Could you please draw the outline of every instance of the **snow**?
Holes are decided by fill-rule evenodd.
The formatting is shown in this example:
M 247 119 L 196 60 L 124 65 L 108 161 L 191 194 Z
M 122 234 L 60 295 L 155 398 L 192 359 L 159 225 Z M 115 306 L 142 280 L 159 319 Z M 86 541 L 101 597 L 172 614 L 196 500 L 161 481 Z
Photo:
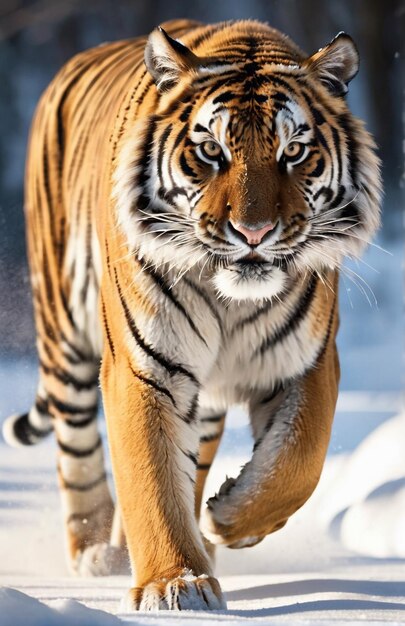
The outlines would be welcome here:
M 331 521 L 331 526 L 335 534 L 346 547 L 361 554 L 374 557 L 395 558 L 405 558 L 405 414 L 401 414 L 384 423 L 368 436 L 348 459 L 342 472 L 335 484 L 334 497 L 330 507 L 323 512 L 326 519 L 331 518 L 334 512 L 335 516 Z
M 248 623 L 265 625 L 387 624 L 405 624 L 405 414 L 394 416 L 400 404 L 398 395 L 391 393 L 357 393 L 353 391 L 341 394 L 329 453 L 320 484 L 311 499 L 289 522 L 285 528 L 254 547 L 240 551 L 219 548 L 217 554 L 217 572 L 227 600 L 228 610 L 209 613 L 194 612 L 124 615 L 118 613 L 120 600 L 131 582 L 125 577 L 89 578 L 79 579 L 69 575 L 64 559 L 60 509 L 54 465 L 56 450 L 52 438 L 35 448 L 15 450 L 0 442 L 0 586 L 0 626 L 124 626 L 128 625 L 175 626 L 240 626 Z M 229 426 L 207 487 L 207 496 L 214 492 L 227 474 L 234 475 L 250 455 L 251 443 L 245 416 L 239 409 L 229 415 Z M 27 390 L 20 382 L 24 372 L 14 379 L 12 366 L 0 373 L 8 378 L 0 421 L 11 410 L 18 410 L 26 398 L 15 392 L 14 385 Z M 360 443 L 353 451 L 353 431 L 356 425 Z
M 0 607 L 1 611 L 0 622 L 1 626 L 15 626 L 19 624 L 26 626 L 65 626 L 74 624 L 76 626 L 119 626 L 123 622 L 116 617 L 103 611 L 91 609 L 80 603 L 73 600 L 65 600 L 51 601 L 48 605 L 17 590 L 3 587 L 0 591 Z

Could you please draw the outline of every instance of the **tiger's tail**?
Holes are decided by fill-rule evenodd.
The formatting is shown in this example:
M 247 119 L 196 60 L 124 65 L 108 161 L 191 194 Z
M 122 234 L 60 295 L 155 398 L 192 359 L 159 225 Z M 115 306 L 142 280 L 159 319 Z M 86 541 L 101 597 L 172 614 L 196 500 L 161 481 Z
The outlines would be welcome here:
M 53 428 L 51 418 L 48 412 L 48 402 L 42 398 L 38 397 L 35 403 L 28 413 L 18 414 L 12 415 L 5 420 L 2 427 L 3 436 L 6 443 L 14 447 L 28 446 L 39 443 L 52 432 Z

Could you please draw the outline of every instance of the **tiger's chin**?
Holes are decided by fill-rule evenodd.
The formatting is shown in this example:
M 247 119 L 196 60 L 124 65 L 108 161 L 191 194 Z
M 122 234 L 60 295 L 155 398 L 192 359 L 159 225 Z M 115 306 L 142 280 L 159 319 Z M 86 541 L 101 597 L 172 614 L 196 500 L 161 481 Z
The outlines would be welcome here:
M 246 300 L 256 300 L 271 299 L 282 293 L 286 287 L 288 278 L 286 274 L 279 268 L 275 267 L 269 263 L 236 263 L 226 268 L 222 268 L 217 271 L 213 279 L 214 284 L 219 295 L 239 301 Z

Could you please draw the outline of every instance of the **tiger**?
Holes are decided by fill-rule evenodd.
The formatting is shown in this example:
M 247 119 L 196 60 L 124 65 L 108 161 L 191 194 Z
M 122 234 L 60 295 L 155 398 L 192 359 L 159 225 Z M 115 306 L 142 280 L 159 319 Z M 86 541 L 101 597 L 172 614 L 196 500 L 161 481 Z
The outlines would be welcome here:
M 57 465 L 69 567 L 79 575 L 103 575 L 122 571 L 129 561 L 133 579 L 121 605 L 123 611 L 216 610 L 227 608 L 214 569 L 215 545 L 237 549 L 254 545 L 281 528 L 308 499 L 318 483 L 327 450 L 337 398 L 340 372 L 336 346 L 339 272 L 345 257 L 358 257 L 379 227 L 381 195 L 380 163 L 373 137 L 349 110 L 346 100 L 348 85 L 358 71 L 359 55 L 353 40 L 343 32 L 310 57 L 280 31 L 256 20 L 228 21 L 209 25 L 187 20 L 172 20 L 153 30 L 150 36 L 104 44 L 76 55 L 60 71 L 41 97 L 32 125 L 26 166 L 25 211 L 39 362 L 39 382 L 35 403 L 28 413 L 11 416 L 3 427 L 6 440 L 15 445 L 34 445 L 54 431 L 58 450 Z M 204 485 L 222 436 L 227 409 L 236 404 L 248 408 L 253 444 L 251 459 L 202 506 Z M 109 490 L 97 422 L 99 380 L 101 388 L 117 501 L 116 506 Z

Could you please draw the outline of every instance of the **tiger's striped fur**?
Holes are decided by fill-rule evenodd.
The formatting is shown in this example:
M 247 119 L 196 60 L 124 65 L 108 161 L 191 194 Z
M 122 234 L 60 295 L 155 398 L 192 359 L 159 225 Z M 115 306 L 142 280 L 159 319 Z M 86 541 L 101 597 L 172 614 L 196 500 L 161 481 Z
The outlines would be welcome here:
M 70 564 L 79 572 L 105 573 L 119 567 L 125 550 L 109 545 L 114 506 L 106 482 L 101 441 L 96 425 L 99 365 L 116 489 L 135 581 L 125 603 L 128 609 L 218 608 L 224 605 L 204 541 L 197 526 L 204 482 L 219 442 L 227 408 L 233 403 L 247 403 L 255 442 L 251 460 L 236 479 L 228 479 L 203 513 L 202 530 L 210 542 L 236 548 L 254 544 L 281 527 L 308 498 L 318 482 L 328 444 L 337 395 L 339 372 L 335 341 L 338 323 L 337 292 L 339 268 L 345 256 L 358 255 L 378 227 L 380 192 L 379 165 L 370 136 L 348 110 L 344 96 L 359 63 L 352 39 L 343 34 L 309 58 L 283 34 L 259 22 L 246 21 L 204 25 L 177 19 L 143 38 L 103 45 L 75 56 L 57 75 L 40 102 L 32 128 L 26 175 L 26 210 L 29 253 L 38 337 L 40 380 L 36 404 L 27 415 L 11 418 L 6 427 L 8 439 L 31 445 L 54 429 L 59 447 L 58 467 Z

